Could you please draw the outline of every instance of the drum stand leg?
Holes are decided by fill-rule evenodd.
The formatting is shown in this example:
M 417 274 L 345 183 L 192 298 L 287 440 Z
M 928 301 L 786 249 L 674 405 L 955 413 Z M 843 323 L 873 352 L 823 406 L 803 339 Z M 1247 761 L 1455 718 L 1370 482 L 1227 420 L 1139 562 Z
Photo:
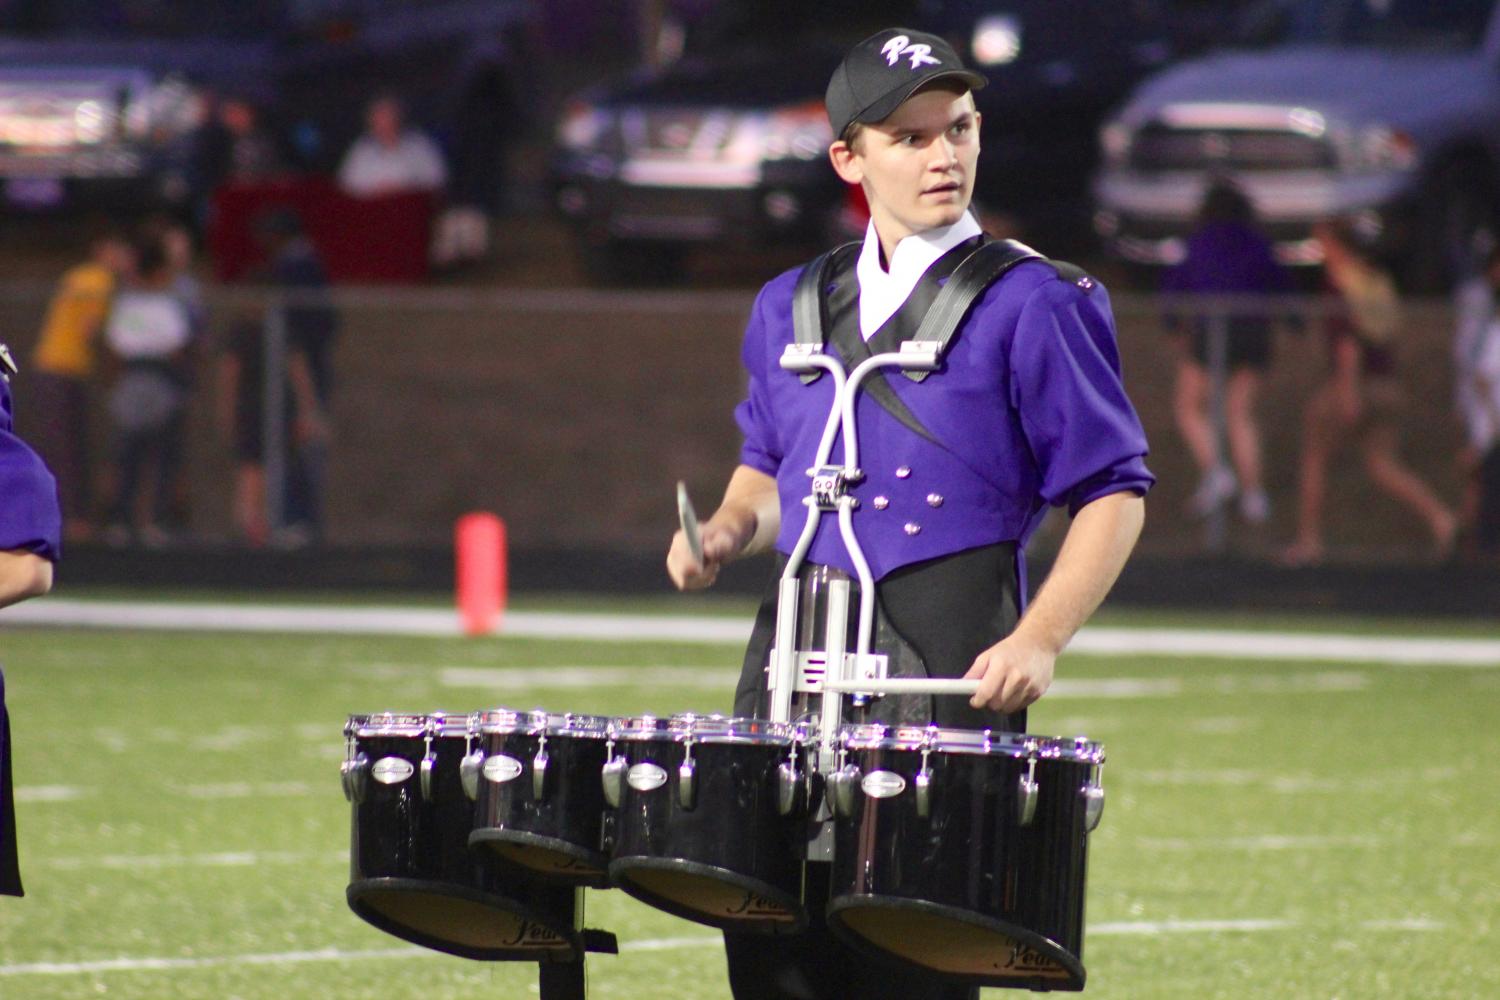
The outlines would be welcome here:
M 540 963 L 539 968 L 539 986 L 541 1000 L 583 1000 L 586 996 L 585 960 L 581 957 L 572 962 Z
M 583 928 L 584 900 L 584 888 L 576 888 L 573 894 L 573 923 L 582 946 L 576 958 L 560 961 L 544 961 L 539 963 L 539 989 L 541 1000 L 586 1000 L 586 978 L 585 957 L 588 952 L 618 954 L 617 937 L 611 932 Z

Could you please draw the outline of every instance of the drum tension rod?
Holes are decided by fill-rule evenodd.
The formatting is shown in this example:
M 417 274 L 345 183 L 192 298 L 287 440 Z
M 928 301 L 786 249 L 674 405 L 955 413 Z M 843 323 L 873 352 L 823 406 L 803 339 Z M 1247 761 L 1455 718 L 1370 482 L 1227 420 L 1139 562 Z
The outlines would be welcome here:
M 434 735 L 434 723 L 429 719 L 424 736 L 424 754 L 420 764 L 420 778 L 419 782 L 422 799 L 428 802 L 433 801 L 433 777 L 436 761 L 432 746 Z
M 547 737 L 545 732 L 540 732 L 539 737 L 538 748 L 533 760 L 533 798 L 539 800 L 544 798 L 546 773 L 549 762 L 549 757 L 546 750 Z
M 696 788 L 695 765 L 693 758 L 693 738 L 689 735 L 684 741 L 684 758 L 678 769 L 678 797 L 679 803 L 684 810 L 692 810 L 696 803 Z
M 923 742 L 920 768 L 914 780 L 916 805 L 918 816 L 924 819 L 929 818 L 931 813 L 931 788 L 932 774 L 929 763 L 934 731 L 930 728 Z

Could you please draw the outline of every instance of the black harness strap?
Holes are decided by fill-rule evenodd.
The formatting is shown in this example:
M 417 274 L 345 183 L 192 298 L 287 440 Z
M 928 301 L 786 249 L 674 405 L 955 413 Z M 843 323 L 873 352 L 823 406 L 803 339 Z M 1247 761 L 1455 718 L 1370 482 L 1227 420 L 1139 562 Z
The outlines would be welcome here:
M 949 278 L 924 318 L 914 339 L 921 342 L 936 342 L 939 360 L 943 356 L 952 338 L 972 305 L 987 288 L 1015 266 L 1029 260 L 1048 261 L 1043 255 L 1016 240 L 1001 240 L 982 244 L 962 262 Z M 922 382 L 930 371 L 906 370 L 902 372 L 913 381 Z
M 1033 260 L 1049 264 L 1060 278 L 1076 285 L 1090 295 L 1095 281 L 1074 265 L 1050 259 L 1016 240 L 984 242 L 962 260 L 937 292 L 911 340 L 937 342 L 939 362 L 975 301 L 987 288 L 1019 264 Z M 848 268 L 850 257 L 860 250 L 862 243 L 852 241 L 824 253 L 804 267 L 793 289 L 792 315 L 796 343 L 822 345 L 829 342 L 829 304 L 827 290 L 834 279 Z M 875 372 L 865 385 L 865 391 L 907 428 L 934 443 L 939 443 L 879 373 Z M 836 329 L 834 342 L 847 361 L 869 351 L 865 343 L 840 345 Z M 904 371 L 908 378 L 921 383 L 930 371 Z M 809 385 L 821 375 L 820 370 L 798 375 L 802 382 Z
M 826 321 L 823 289 L 827 286 L 831 276 L 849 253 L 856 251 L 862 246 L 859 242 L 850 242 L 834 248 L 817 257 L 804 268 L 794 287 L 792 309 L 794 332 L 797 344 L 822 344 L 826 342 Z M 821 371 L 811 371 L 798 376 L 805 383 L 811 383 L 821 375 Z

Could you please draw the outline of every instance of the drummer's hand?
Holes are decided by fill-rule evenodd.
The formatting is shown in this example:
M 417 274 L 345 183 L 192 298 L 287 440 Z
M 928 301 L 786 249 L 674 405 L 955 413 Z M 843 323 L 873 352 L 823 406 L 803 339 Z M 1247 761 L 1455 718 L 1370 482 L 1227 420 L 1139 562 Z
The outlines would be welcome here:
M 1006 713 L 1017 712 L 1039 699 L 1052 684 L 1056 654 L 1045 646 L 1030 642 L 1021 635 L 1013 634 L 981 653 L 965 675 L 965 679 L 980 679 L 980 686 L 970 702 L 971 707 Z
M 667 570 L 675 586 L 681 591 L 706 589 L 714 583 L 721 567 L 737 555 L 745 544 L 740 532 L 731 530 L 714 519 L 701 525 L 701 537 L 704 557 L 702 563 L 695 560 L 689 549 L 684 532 L 680 530 L 674 534 L 666 561 Z

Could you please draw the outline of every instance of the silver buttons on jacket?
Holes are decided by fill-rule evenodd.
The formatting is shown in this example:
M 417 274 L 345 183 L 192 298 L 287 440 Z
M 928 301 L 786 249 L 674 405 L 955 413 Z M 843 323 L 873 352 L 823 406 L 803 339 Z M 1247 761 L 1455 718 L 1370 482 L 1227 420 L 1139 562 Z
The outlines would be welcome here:
M 911 467 L 902 465 L 895 470 L 896 478 L 903 479 L 909 478 L 912 472 Z
M 904 526 L 905 533 L 909 536 L 915 536 L 922 530 L 920 525 L 913 522 L 907 522 Z
M 936 493 L 931 493 L 926 496 L 926 501 L 929 506 L 935 508 L 941 507 L 944 501 L 944 497 Z
M 885 496 L 881 495 L 873 498 L 871 502 L 875 510 L 885 510 L 889 505 L 889 499 Z

